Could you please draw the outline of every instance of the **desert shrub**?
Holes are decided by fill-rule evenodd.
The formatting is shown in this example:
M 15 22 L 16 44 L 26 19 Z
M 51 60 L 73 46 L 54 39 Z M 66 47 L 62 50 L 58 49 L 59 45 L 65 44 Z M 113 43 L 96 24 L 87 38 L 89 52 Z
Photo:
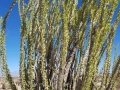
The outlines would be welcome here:
M 120 10 L 115 19 L 112 23 L 112 18 L 117 5 L 119 4 L 118 0 L 82 0 L 82 6 L 78 7 L 78 0 L 30 0 L 26 4 L 24 0 L 18 0 L 18 8 L 21 22 L 20 31 L 21 35 L 20 52 L 20 70 L 19 68 L 21 86 L 22 90 L 81 90 L 113 90 L 116 85 L 116 81 L 120 74 L 119 69 L 120 57 L 115 56 L 114 63 L 111 75 L 110 72 L 111 52 L 116 29 L 118 25 L 120 18 Z M 6 61 L 5 46 L 4 47 L 5 40 L 5 36 L 6 20 L 12 8 L 16 1 L 14 0 L 7 13 L 4 18 L 0 18 L 0 45 L 2 68 L 3 73 L 6 77 L 6 79 L 10 84 L 13 90 L 17 90 L 15 85 L 11 77 Z M 98 71 L 98 67 L 105 54 L 105 58 L 104 63 L 100 73 Z M 97 76 L 101 76 L 102 80 L 100 85 L 97 87 L 98 80 Z

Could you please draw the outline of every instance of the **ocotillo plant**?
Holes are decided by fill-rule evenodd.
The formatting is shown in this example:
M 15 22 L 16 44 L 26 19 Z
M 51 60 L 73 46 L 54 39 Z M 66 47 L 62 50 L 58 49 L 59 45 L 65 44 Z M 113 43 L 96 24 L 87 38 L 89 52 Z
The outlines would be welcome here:
M 114 63 L 112 73 L 110 73 L 111 59 L 111 52 L 116 29 L 118 25 L 120 18 L 120 9 L 113 22 L 112 19 L 115 10 L 118 5 L 118 0 L 83 0 L 82 5 L 78 8 L 78 0 L 28 0 L 28 4 L 23 0 L 18 0 L 18 8 L 21 22 L 20 31 L 21 35 L 20 52 L 20 69 L 19 71 L 20 75 L 21 89 L 24 90 L 105 90 L 114 90 L 117 80 L 120 76 L 120 70 L 119 66 L 120 62 L 120 57 L 114 59 Z M 17 89 L 10 75 L 9 70 L 7 66 L 6 60 L 5 47 L 4 43 L 5 41 L 5 35 L 6 19 L 9 15 L 10 11 L 16 0 L 14 1 L 5 17 L 0 20 L 0 53 L 1 53 L 0 57 L 3 75 L 5 73 L 7 81 L 11 84 L 12 90 L 17 90 Z M 106 57 L 104 61 L 104 64 L 99 74 L 98 67 L 105 54 Z M 99 77 L 102 78 L 101 85 L 97 85 Z

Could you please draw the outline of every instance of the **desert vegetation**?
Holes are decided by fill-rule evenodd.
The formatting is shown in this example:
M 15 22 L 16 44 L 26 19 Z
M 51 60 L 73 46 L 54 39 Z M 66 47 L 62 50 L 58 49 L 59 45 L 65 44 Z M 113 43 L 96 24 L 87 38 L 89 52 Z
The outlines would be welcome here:
M 10 85 L 9 82 L 4 82 L 4 78 L 1 77 L 0 80 L 0 90 L 12 90 Z M 12 79 L 15 84 L 17 88 L 17 90 L 21 90 L 20 82 L 19 77 L 12 77 Z
M 0 58 L 1 70 L 5 80 L 9 83 L 12 90 L 18 90 L 10 74 L 10 71 L 7 65 L 6 58 L 5 38 L 6 22 L 12 8 L 17 1 L 19 13 L 21 22 L 20 31 L 21 35 L 20 50 L 20 66 L 19 70 L 20 78 L 21 89 L 24 90 L 115 90 L 117 80 L 120 76 L 120 66 L 119 68 L 120 61 L 120 57 L 116 53 L 114 56 L 114 62 L 111 73 L 110 71 L 111 61 L 111 52 L 113 44 L 114 37 L 116 32 L 116 29 L 120 20 L 120 9 L 114 21 L 112 21 L 113 16 L 116 8 L 118 6 L 119 0 L 82 0 L 82 3 L 80 7 L 78 7 L 78 0 L 28 0 L 28 4 L 23 0 L 13 0 L 13 2 L 8 10 L 8 11 L 4 17 L 0 17 Z M 104 59 L 104 63 L 99 72 L 99 66 L 102 59 Z M 99 76 L 102 78 L 100 86 L 96 84 L 99 82 L 98 77 Z M 102 57 L 105 56 L 105 59 Z

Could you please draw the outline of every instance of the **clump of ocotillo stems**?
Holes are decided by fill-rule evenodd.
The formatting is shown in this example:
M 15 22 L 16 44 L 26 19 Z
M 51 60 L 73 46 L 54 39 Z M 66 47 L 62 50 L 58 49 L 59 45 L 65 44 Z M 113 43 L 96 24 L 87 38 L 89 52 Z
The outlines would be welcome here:
M 5 80 L 10 84 L 12 90 L 18 90 L 12 79 L 9 68 L 8 69 L 7 63 L 5 43 L 6 34 L 5 32 L 7 19 L 13 7 L 17 1 L 18 5 L 18 9 L 20 18 L 20 57 L 19 71 L 20 77 L 21 90 L 115 90 L 118 78 L 120 77 L 120 66 L 119 68 L 120 60 L 120 56 L 117 55 L 117 48 L 114 57 L 114 63 L 110 71 L 111 65 L 111 51 L 113 47 L 113 42 L 116 31 L 120 18 L 120 9 L 116 16 L 114 21 L 112 21 L 113 16 L 116 8 L 118 6 L 119 0 L 83 0 L 80 6 L 78 8 L 79 2 L 80 4 L 79 0 L 28 0 L 28 3 L 25 2 L 25 0 L 14 0 L 5 16 L 0 18 L 0 54 L 1 70 Z M 101 68 L 98 67 L 103 59 L 104 62 Z M 99 82 L 100 78 L 102 80 Z

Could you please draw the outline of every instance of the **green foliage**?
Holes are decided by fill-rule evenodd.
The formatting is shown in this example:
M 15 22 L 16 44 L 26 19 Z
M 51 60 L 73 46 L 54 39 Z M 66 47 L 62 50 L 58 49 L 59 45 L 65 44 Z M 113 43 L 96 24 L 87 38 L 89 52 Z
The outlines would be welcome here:
M 18 7 L 21 23 L 20 32 L 21 32 L 20 55 L 20 70 L 19 68 L 21 85 L 22 90 L 81 90 L 114 90 L 115 84 L 120 75 L 119 71 L 120 57 L 116 57 L 114 61 L 115 62 L 113 66 L 112 72 L 110 75 L 111 57 L 111 52 L 116 29 L 120 20 L 118 12 L 117 16 L 114 22 L 112 22 L 112 18 L 117 5 L 118 5 L 118 0 L 100 0 L 100 2 L 97 0 L 83 0 L 80 8 L 77 8 L 78 2 L 77 0 L 29 0 L 27 5 L 24 0 L 18 0 Z M 3 19 L 0 17 L 0 53 L 1 53 L 0 57 L 2 64 L 2 71 L 5 75 L 13 90 L 17 90 L 15 85 L 11 77 L 6 61 L 5 46 L 4 47 L 5 38 L 5 34 L 6 20 L 16 0 L 14 0 L 8 12 Z M 104 61 L 104 64 L 100 73 L 98 71 L 98 67 L 105 54 L 106 57 Z M 97 85 L 99 77 L 102 78 L 101 85 Z

